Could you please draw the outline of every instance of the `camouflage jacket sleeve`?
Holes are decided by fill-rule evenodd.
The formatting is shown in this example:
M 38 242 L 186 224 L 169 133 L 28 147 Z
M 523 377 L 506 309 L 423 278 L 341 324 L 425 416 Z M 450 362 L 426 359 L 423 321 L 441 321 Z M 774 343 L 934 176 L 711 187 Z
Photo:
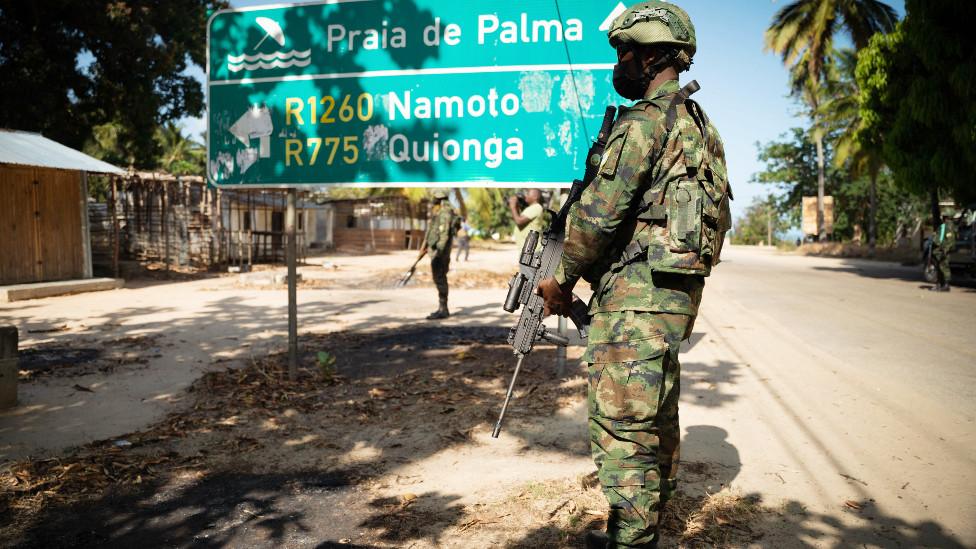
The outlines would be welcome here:
M 446 250 L 450 242 L 452 228 L 454 220 L 454 213 L 451 207 L 443 207 L 437 217 L 437 223 L 439 232 L 437 240 L 436 249 L 440 252 Z
M 662 122 L 640 105 L 626 111 L 617 122 L 609 139 L 597 177 L 584 192 L 579 202 L 571 207 L 568 218 L 563 256 L 555 275 L 557 282 L 573 284 L 597 262 L 604 262 L 618 230 L 628 218 L 631 208 L 637 207 L 640 197 L 641 185 L 652 165 L 652 151 Z

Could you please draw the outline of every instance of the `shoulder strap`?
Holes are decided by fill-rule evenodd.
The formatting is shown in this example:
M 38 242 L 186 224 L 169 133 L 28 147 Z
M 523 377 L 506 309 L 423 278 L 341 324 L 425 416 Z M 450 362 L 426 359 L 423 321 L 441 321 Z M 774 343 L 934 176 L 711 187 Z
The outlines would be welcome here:
M 666 122 L 667 131 L 670 133 L 676 123 L 677 111 L 677 106 L 688 100 L 690 96 L 700 90 L 700 85 L 696 80 L 692 80 L 674 95 L 669 104 L 667 109 Z

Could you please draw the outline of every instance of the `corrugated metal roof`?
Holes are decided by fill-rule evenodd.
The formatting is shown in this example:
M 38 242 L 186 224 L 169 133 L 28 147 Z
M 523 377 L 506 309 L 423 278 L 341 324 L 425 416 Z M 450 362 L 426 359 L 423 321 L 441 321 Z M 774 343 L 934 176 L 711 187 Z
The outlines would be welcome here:
M 44 137 L 36 133 L 0 129 L 0 163 L 4 163 L 38 167 L 63 169 L 100 173 L 125 174 L 124 170 Z

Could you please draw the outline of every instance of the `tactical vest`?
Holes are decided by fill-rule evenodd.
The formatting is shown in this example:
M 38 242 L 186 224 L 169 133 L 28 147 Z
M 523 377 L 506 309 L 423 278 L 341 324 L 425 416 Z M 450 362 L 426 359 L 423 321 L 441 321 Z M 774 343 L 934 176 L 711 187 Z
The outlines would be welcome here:
M 708 276 L 713 266 L 719 263 L 725 234 L 731 227 L 730 201 L 733 197 L 728 181 L 723 149 L 717 135 L 713 135 L 709 120 L 699 105 L 688 97 L 700 89 L 697 81 L 692 81 L 673 96 L 667 107 L 665 146 L 676 139 L 681 143 L 685 173 L 681 178 L 668 180 L 673 172 L 662 173 L 658 180 L 650 182 L 641 198 L 630 243 L 624 248 L 620 258 L 610 269 L 617 272 L 625 265 L 638 261 L 647 261 L 653 271 Z M 694 126 L 675 127 L 679 115 L 692 117 Z

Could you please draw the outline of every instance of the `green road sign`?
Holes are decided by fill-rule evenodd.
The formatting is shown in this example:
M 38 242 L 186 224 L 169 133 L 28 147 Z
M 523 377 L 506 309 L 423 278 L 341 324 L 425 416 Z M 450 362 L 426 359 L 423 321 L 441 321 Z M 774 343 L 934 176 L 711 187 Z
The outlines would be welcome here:
M 562 186 L 581 176 L 590 140 L 594 138 L 606 106 L 622 102 L 611 87 L 615 53 L 607 44 L 606 33 L 612 19 L 626 8 L 622 2 L 603 0 L 543 0 L 462 2 L 455 0 L 342 0 L 217 11 L 208 23 L 208 178 L 219 186 L 284 187 L 315 185 L 385 186 Z

